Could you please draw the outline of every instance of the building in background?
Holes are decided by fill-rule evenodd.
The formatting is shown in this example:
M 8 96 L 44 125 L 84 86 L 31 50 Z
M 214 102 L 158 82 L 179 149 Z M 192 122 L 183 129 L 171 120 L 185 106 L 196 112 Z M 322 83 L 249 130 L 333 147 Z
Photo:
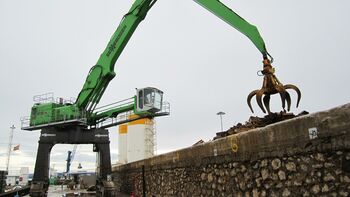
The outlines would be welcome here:
M 156 153 L 156 132 L 155 123 L 154 119 L 145 118 L 124 124 L 119 126 L 119 130 L 118 147 L 119 152 L 118 163 L 120 164 L 124 164 L 148 158 L 154 156 Z M 132 119 L 136 117 L 136 115 L 129 115 L 129 119 Z
M 9 170 L 6 181 L 7 185 L 9 185 L 9 184 L 13 186 L 18 184 L 19 185 L 23 186 L 28 184 L 30 174 L 29 173 L 29 167 L 21 167 L 20 170 Z

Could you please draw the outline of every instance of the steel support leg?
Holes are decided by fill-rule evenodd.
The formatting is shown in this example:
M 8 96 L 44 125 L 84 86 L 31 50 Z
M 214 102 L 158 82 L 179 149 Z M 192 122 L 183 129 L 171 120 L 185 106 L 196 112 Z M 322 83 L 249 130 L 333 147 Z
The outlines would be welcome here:
M 110 152 L 110 148 L 109 143 L 110 142 L 106 143 L 95 144 L 98 154 L 98 159 L 99 173 L 97 186 L 98 190 L 96 194 L 97 196 L 106 197 L 113 197 L 115 194 L 115 188 L 114 183 L 111 178 L 111 167 Z
M 62 128 L 50 127 L 42 130 L 41 133 L 37 155 L 33 180 L 30 192 L 30 196 L 41 197 L 46 196 L 49 184 L 49 174 L 50 154 L 52 147 L 56 144 L 94 144 L 95 150 L 98 154 L 98 176 L 96 185 L 98 189 L 97 196 L 109 197 L 113 197 L 115 188 L 113 181 L 111 179 L 111 166 L 109 140 L 108 130 L 104 129 L 90 129 L 79 127 Z
M 34 197 L 39 197 L 46 196 L 47 191 L 49 186 L 49 172 L 50 154 L 51 150 L 54 145 L 55 144 L 49 143 L 41 143 L 39 140 L 39 143 L 36 160 L 34 173 L 33 178 L 33 180 L 30 191 L 30 195 Z

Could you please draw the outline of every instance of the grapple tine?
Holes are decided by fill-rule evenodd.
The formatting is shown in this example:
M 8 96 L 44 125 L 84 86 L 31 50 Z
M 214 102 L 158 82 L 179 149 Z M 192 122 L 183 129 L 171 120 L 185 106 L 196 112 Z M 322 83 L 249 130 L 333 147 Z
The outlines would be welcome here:
M 263 104 L 262 103 L 262 95 L 264 94 L 264 90 L 259 90 L 256 94 L 256 100 L 259 106 L 263 112 L 264 113 L 266 113 L 266 109 L 265 111 Z
M 291 99 L 290 95 L 286 90 L 285 93 L 287 104 L 287 111 L 290 111 L 291 103 Z
M 292 89 L 296 91 L 297 95 L 298 99 L 297 97 L 297 102 L 296 107 L 300 106 L 299 105 L 299 103 L 301 99 L 301 91 L 296 86 L 291 84 L 284 85 L 284 88 L 287 89 Z
M 275 88 L 276 90 L 280 95 L 282 103 L 282 107 L 285 112 L 286 93 L 286 91 L 284 87 L 280 85 L 276 85 Z
M 282 103 L 282 107 L 285 112 L 285 103 L 286 97 L 285 99 L 286 95 L 285 97 L 285 91 L 283 92 L 279 92 L 281 99 Z
M 271 113 L 270 108 L 269 101 L 270 103 L 270 96 L 271 95 L 267 94 L 263 97 L 263 101 L 266 109 L 269 115 Z
M 254 112 L 254 111 L 251 105 L 251 100 L 254 95 L 257 95 L 255 94 L 259 91 L 257 90 L 252 91 L 248 96 L 247 99 L 247 103 L 249 107 L 252 112 L 253 114 Z

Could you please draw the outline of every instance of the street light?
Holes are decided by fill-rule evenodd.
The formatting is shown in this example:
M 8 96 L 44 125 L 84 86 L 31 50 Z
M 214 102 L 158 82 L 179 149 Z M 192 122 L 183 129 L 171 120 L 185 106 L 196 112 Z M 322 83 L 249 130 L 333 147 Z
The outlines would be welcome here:
M 219 112 L 216 114 L 220 116 L 221 124 L 221 131 L 223 131 L 223 125 L 222 116 L 225 115 L 225 112 L 219 111 L 221 112 Z
M 9 142 L 8 149 L 7 158 L 6 171 L 8 172 L 9 169 L 10 159 L 12 146 L 13 134 L 15 127 L 13 124 L 10 128 L 11 129 L 9 138 Z

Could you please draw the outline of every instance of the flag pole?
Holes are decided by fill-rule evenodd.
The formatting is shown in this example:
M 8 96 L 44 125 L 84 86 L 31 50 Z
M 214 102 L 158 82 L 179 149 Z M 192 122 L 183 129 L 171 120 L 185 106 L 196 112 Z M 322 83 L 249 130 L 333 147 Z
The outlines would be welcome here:
M 10 133 L 9 142 L 8 150 L 7 159 L 6 171 L 8 172 L 9 168 L 10 160 L 11 151 L 12 147 L 13 134 L 15 127 L 13 124 L 10 128 L 11 129 Z

